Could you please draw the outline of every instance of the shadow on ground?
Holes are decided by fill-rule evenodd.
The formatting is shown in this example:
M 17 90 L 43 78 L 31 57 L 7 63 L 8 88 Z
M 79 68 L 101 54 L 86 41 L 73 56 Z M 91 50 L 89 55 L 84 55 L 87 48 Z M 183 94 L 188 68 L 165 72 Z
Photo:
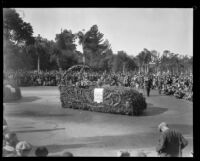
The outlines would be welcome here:
M 34 117 L 41 117 L 39 118 L 46 117 L 52 117 L 50 116 L 55 117 L 61 117 L 72 116 L 72 114 L 68 114 L 67 112 L 62 112 L 62 113 L 58 111 L 56 111 L 57 113 L 54 112 L 50 113 L 43 111 L 27 111 L 23 110 L 25 111 L 17 111 L 7 114 L 7 116 L 23 117 L 30 117 L 28 118 L 32 117 L 36 118 Z
M 80 148 L 84 147 L 88 147 L 89 146 L 87 145 L 91 143 L 82 143 L 84 144 L 74 144 L 60 145 L 55 145 L 57 144 L 52 145 L 48 145 L 44 146 L 47 147 L 47 148 L 50 153 L 54 153 L 61 152 L 64 150 L 69 149 Z
M 154 107 L 153 104 L 149 103 L 147 105 L 147 109 L 144 111 L 142 115 L 139 116 L 152 116 L 161 114 L 169 110 L 168 109 L 168 108 Z
M 15 100 L 7 102 L 8 103 L 19 103 L 32 102 L 37 100 L 41 98 L 35 96 L 31 96 L 29 97 L 22 97 L 21 99 L 17 100 Z
M 27 133 L 40 132 L 45 132 L 54 131 L 61 130 L 65 130 L 65 128 L 55 128 L 53 129 L 44 129 L 30 130 L 23 130 L 13 131 L 16 133 Z

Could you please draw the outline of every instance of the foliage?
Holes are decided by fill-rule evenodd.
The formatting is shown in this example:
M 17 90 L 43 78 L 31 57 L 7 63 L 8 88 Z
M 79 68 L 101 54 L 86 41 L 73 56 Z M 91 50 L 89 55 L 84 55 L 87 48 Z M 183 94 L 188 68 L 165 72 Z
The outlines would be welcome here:
M 134 59 L 127 55 L 127 53 L 123 51 L 118 51 L 117 56 L 116 54 L 113 58 L 112 66 L 112 70 L 115 72 L 122 71 L 120 72 L 124 71 L 122 72 L 128 71 L 132 71 L 136 69 L 137 68 L 137 64 L 135 63 Z
M 94 99 L 94 86 L 90 86 L 87 88 L 81 88 L 74 86 L 61 86 L 63 85 L 59 86 L 60 94 L 60 98 L 62 105 L 63 108 L 69 108 L 85 110 L 100 112 L 111 113 L 119 114 L 132 115 L 139 115 L 145 110 L 147 106 L 145 100 L 145 98 L 138 92 L 130 88 L 126 87 L 108 86 L 104 86 L 103 101 L 102 103 L 97 103 L 93 101 Z
M 34 40 L 32 36 L 33 32 L 32 26 L 28 23 L 24 22 L 17 12 L 16 13 L 15 9 L 5 8 L 3 10 L 3 22 L 4 34 L 4 38 L 9 40 L 19 45 L 20 43 L 28 45 L 33 43 Z
M 106 39 L 104 41 L 104 34 L 100 32 L 97 25 L 94 25 L 87 31 L 82 30 L 77 33 L 72 33 L 72 31 L 66 29 L 55 35 L 55 41 L 50 41 L 41 37 L 40 35 L 33 37 L 33 29 L 30 23 L 24 22 L 15 9 L 5 8 L 3 10 L 3 42 L 4 69 L 11 69 L 16 70 L 20 69 L 29 70 L 36 70 L 34 69 L 42 70 L 67 69 L 76 64 L 82 64 L 84 63 L 96 70 L 120 72 L 125 71 L 133 71 L 139 69 L 139 71 L 148 72 L 150 67 L 156 71 L 171 71 L 172 73 L 187 72 L 191 72 L 193 69 L 193 57 L 184 56 L 182 57 L 178 54 L 172 52 L 168 50 L 164 50 L 162 56 L 161 56 L 159 52 L 155 50 L 149 50 L 145 48 L 135 57 L 130 57 L 127 53 L 122 50 L 114 54 L 112 50 L 110 42 Z M 76 38 L 82 47 L 83 52 L 76 51 Z M 152 67 L 148 64 L 152 63 L 156 65 Z
M 92 67 L 94 67 L 101 68 L 103 63 L 99 61 L 104 53 L 107 52 L 108 49 L 110 49 L 110 45 L 108 40 L 103 41 L 103 33 L 99 32 L 98 27 L 97 25 L 93 25 L 88 31 L 84 33 L 84 31 L 79 31 L 77 34 L 77 36 L 79 40 L 79 44 L 83 46 L 82 47 L 84 58 L 86 62 L 86 64 Z

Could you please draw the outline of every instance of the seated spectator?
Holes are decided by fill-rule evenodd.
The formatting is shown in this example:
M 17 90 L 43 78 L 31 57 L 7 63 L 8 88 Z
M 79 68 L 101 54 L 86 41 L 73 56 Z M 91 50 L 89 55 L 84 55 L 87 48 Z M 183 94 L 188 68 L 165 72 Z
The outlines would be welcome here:
M 184 95 L 184 93 L 183 93 L 181 88 L 179 88 L 179 90 L 174 93 L 174 96 L 179 99 L 182 99 Z
M 3 156 L 6 157 L 6 156 L 14 154 L 15 156 L 16 152 L 15 148 L 18 142 L 19 142 L 17 137 L 16 133 L 12 132 L 10 132 L 6 134 L 5 137 L 5 146 L 3 146 Z
M 27 141 L 20 141 L 16 146 L 16 150 L 18 158 L 19 157 L 25 157 L 29 156 L 30 153 L 32 149 L 32 145 L 31 144 L 26 142 Z
M 48 149 L 46 147 L 40 146 L 42 147 L 38 147 L 35 151 L 35 156 L 38 157 L 47 157 L 49 152 L 48 153 Z
M 118 156 L 121 157 L 130 157 L 130 153 L 127 151 L 120 151 L 119 153 L 118 151 Z

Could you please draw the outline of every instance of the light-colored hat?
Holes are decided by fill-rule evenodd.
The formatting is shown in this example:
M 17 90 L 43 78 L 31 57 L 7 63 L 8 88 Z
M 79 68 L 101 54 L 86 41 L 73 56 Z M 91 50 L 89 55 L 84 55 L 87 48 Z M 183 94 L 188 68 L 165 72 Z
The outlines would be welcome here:
M 159 131 L 164 127 L 168 127 L 168 124 L 165 122 L 161 122 L 163 123 L 160 123 L 158 127 Z
M 28 150 L 26 151 L 30 150 L 29 151 L 32 149 L 32 145 L 29 143 L 25 141 L 20 141 L 16 146 L 16 150 L 20 150 L 24 151 Z

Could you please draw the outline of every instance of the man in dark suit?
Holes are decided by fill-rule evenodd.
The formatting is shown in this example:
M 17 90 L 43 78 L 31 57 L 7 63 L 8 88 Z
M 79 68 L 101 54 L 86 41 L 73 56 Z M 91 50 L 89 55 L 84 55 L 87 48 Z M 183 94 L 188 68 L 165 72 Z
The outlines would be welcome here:
M 150 94 L 150 90 L 152 85 L 152 79 L 151 81 L 150 77 L 146 77 L 145 80 L 145 86 L 148 98 Z
M 161 133 L 161 135 L 158 144 L 156 148 L 156 152 L 157 151 L 159 156 L 162 157 L 182 157 L 182 149 L 186 147 L 188 145 L 188 141 L 185 139 L 181 133 L 175 130 L 169 129 L 168 125 L 164 122 L 158 126 L 158 128 Z

